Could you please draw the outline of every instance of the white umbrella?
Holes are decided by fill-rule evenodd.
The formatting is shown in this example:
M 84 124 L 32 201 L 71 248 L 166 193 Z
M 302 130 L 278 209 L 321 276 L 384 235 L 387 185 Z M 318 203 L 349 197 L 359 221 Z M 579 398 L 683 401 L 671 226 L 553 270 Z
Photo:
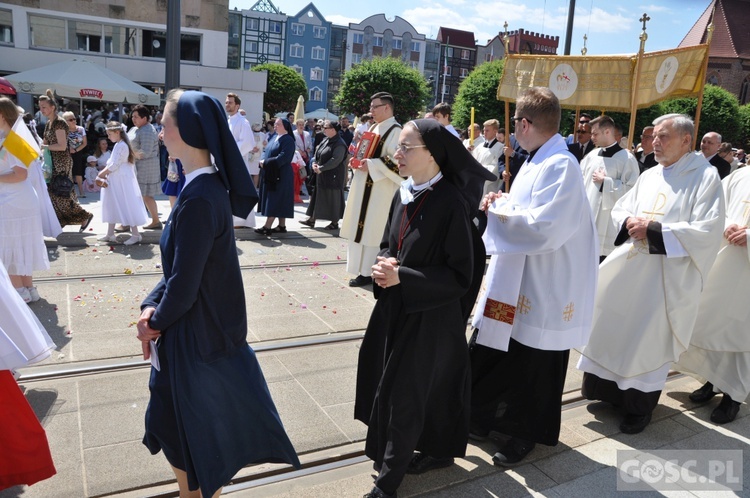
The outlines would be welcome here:
M 317 120 L 318 119 L 337 119 L 337 116 L 333 113 L 326 109 L 320 108 L 305 114 L 305 118 L 308 119 L 312 118 Z
M 15 86 L 18 92 L 37 94 L 43 94 L 46 89 L 53 89 L 57 96 L 75 99 L 134 104 L 160 105 L 160 97 L 153 92 L 106 68 L 85 59 L 73 59 L 34 69 L 6 76 L 7 80 Z

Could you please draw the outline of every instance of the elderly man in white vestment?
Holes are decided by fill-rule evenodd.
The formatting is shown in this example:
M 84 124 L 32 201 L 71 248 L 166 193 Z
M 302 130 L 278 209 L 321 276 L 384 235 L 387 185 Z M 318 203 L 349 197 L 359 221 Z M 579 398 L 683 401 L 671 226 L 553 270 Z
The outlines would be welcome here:
M 633 187 L 614 207 L 611 217 L 620 229 L 615 241 L 616 248 L 600 266 L 593 330 L 578 367 L 585 372 L 581 393 L 587 398 L 609 402 L 622 408 L 626 414 L 619 430 L 629 434 L 641 432 L 649 423 L 671 365 L 688 347 L 697 315 L 700 296 L 703 285 L 721 244 L 724 215 L 723 193 L 717 172 L 702 155 L 693 153 L 691 145 L 694 128 L 692 120 L 685 115 L 669 114 L 654 120 L 654 152 L 659 164 L 644 172 Z
M 476 307 L 473 324 L 478 330 L 471 344 L 472 385 L 471 438 L 480 439 L 495 431 L 511 437 L 493 457 L 494 464 L 506 466 L 520 462 L 538 443 L 553 446 L 558 442 L 561 417 L 561 399 L 566 375 L 570 349 L 584 346 L 590 334 L 597 274 L 598 260 L 595 228 L 584 190 L 580 167 L 558 132 L 561 115 L 559 100 L 549 89 L 536 87 L 526 90 L 517 100 L 514 122 L 516 140 L 530 155 L 520 170 L 509 194 L 488 193 L 481 207 L 487 211 L 488 225 L 484 237 L 487 253 L 492 255 L 486 278 L 486 288 Z
M 357 276 L 349 281 L 349 286 L 356 287 L 372 284 L 371 272 L 378 253 L 393 197 L 404 179 L 398 173 L 398 165 L 393 160 L 397 145 L 401 127 L 394 117 L 394 99 L 389 93 L 379 92 L 371 97 L 370 111 L 375 122 L 368 131 L 376 133 L 380 138 L 372 157 L 361 161 L 360 166 L 355 168 L 339 235 L 349 241 L 347 253 L 347 272 Z
M 226 95 L 225 104 L 225 109 L 228 116 L 228 124 L 233 137 L 240 151 L 246 168 L 250 173 L 249 157 L 250 153 L 259 151 L 259 147 L 255 144 L 255 138 L 250 124 L 245 117 L 240 112 L 241 99 L 236 93 L 230 93 Z M 256 224 L 255 219 L 255 213 L 251 211 L 245 220 L 233 215 L 233 221 L 235 228 L 254 228 Z
M 633 155 L 618 144 L 615 138 L 615 124 L 610 116 L 599 116 L 590 122 L 592 133 L 592 138 L 597 148 L 583 158 L 581 162 L 581 166 L 586 193 L 594 218 L 599 239 L 599 254 L 601 262 L 614 248 L 614 242 L 617 229 L 611 221 L 611 211 L 617 201 L 628 191 L 633 187 L 639 175 L 639 169 L 637 161 Z
M 713 422 L 721 424 L 733 421 L 737 415 L 741 404 L 750 394 L 750 335 L 747 330 L 750 319 L 750 307 L 747 300 L 750 295 L 750 252 L 748 248 L 748 226 L 750 222 L 750 168 L 740 168 L 722 180 L 726 207 L 726 216 L 723 245 L 709 274 L 701 297 L 698 316 L 688 350 L 682 354 L 676 368 L 708 381 L 702 387 L 691 394 L 689 398 L 695 402 L 706 403 L 718 392 L 724 393 L 721 401 L 710 417 Z

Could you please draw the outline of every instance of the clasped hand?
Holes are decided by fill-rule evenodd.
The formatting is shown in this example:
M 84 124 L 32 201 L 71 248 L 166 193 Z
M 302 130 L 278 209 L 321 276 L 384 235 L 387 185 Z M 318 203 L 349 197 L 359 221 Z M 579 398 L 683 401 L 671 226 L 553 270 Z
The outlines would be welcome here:
M 724 236 L 730 244 L 742 247 L 747 247 L 747 226 L 740 226 L 734 223 L 725 229 Z
M 390 257 L 386 258 L 378 255 L 376 264 L 372 266 L 372 277 L 375 283 L 382 288 L 386 288 L 392 286 L 400 284 L 400 281 L 398 273 L 399 264 L 395 257 Z
M 639 217 L 629 217 L 626 222 L 626 228 L 628 231 L 628 235 L 633 239 L 637 241 L 647 238 L 647 229 L 649 224 L 651 220 L 645 218 Z
M 487 212 L 490 206 L 496 199 L 507 195 L 502 192 L 490 192 L 484 196 L 480 204 L 480 210 Z
M 144 360 L 148 360 L 150 357 L 150 347 L 149 342 L 160 337 L 160 331 L 151 328 L 149 321 L 156 309 L 152 307 L 147 307 L 142 312 L 137 323 L 137 338 L 141 341 Z

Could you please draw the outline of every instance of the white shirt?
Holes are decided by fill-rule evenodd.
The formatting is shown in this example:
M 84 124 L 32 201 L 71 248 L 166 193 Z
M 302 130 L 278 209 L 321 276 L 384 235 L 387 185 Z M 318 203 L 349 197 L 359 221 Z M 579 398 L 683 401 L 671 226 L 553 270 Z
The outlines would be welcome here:
M 228 125 L 242 156 L 246 166 L 248 165 L 249 155 L 253 148 L 255 148 L 255 139 L 250 125 L 246 118 L 237 112 L 232 116 L 228 117 Z

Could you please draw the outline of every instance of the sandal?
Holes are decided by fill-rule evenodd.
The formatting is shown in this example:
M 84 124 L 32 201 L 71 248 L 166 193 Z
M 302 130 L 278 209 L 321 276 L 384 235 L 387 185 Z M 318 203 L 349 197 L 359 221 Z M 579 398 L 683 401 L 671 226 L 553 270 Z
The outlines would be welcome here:
M 90 213 L 87 219 L 81 226 L 79 230 L 79 234 L 83 232 L 88 228 L 90 224 L 93 219 L 94 215 L 93 213 Z
M 300 221 L 300 224 L 302 224 L 312 228 L 313 226 L 314 228 L 315 220 L 309 219 L 307 220 Z
M 339 227 L 337 223 L 331 223 L 323 228 L 326 230 L 335 230 L 339 229 Z
M 271 229 L 270 228 L 270 232 L 281 233 L 287 233 L 287 230 L 285 226 L 276 226 L 275 228 Z
M 272 231 L 271 229 L 263 227 L 259 227 L 261 228 L 256 228 L 255 227 L 254 232 L 261 235 L 267 235 L 265 236 L 271 235 Z

